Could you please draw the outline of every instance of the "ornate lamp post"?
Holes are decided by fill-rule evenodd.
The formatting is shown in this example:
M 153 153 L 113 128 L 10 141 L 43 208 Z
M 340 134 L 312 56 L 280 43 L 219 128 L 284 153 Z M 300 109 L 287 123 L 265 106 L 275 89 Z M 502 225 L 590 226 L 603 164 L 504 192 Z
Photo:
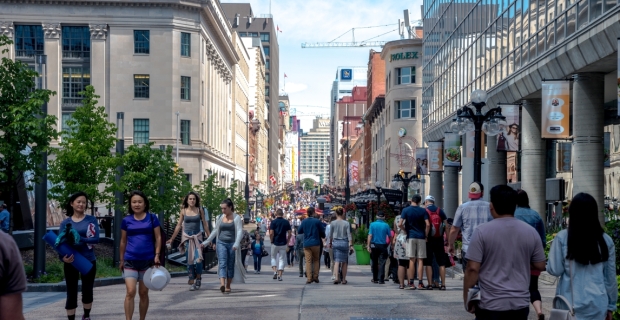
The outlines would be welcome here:
M 501 107 L 492 108 L 483 115 L 481 111 L 486 104 L 487 94 L 485 90 L 474 90 L 471 95 L 471 103 L 475 110 L 468 106 L 464 106 L 457 110 L 457 116 L 453 121 L 451 125 L 451 130 L 461 135 L 471 131 L 475 131 L 474 166 L 474 181 L 481 181 L 481 165 L 482 165 L 480 152 L 481 148 L 481 131 L 483 131 L 488 135 L 494 136 L 505 129 L 506 125 L 505 117 L 501 113 Z
M 418 190 L 421 184 L 416 174 L 410 177 L 409 176 L 410 172 L 405 172 L 401 170 L 393 176 L 392 183 L 395 190 L 400 186 L 397 184 L 400 184 L 402 192 L 401 209 L 407 200 L 407 192 L 411 183 L 411 189 Z

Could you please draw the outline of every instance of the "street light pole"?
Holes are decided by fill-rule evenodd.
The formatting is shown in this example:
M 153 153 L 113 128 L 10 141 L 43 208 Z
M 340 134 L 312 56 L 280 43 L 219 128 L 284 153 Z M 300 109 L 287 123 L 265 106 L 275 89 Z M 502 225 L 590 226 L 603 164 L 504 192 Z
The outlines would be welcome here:
M 45 242 L 42 237 L 45 235 L 47 224 L 47 163 L 47 152 L 41 152 L 42 157 L 40 165 L 43 174 L 35 186 L 35 214 L 34 237 L 34 249 L 33 274 L 34 278 L 38 278 L 45 269 Z M 36 65 L 39 76 L 37 79 L 37 85 L 38 89 L 46 89 L 46 55 L 36 55 Z M 47 113 L 47 102 L 43 102 L 41 106 L 42 117 L 45 117 Z
M 124 203 L 124 196 L 123 191 L 115 191 L 115 201 L 114 228 L 113 232 L 114 242 L 114 248 L 113 267 L 118 267 L 120 260 L 120 250 L 121 226 L 124 215 L 122 207 Z M 124 112 L 117 112 L 117 133 L 116 154 L 122 156 L 124 153 Z M 117 167 L 116 182 L 119 185 L 124 173 L 124 168 L 122 164 Z

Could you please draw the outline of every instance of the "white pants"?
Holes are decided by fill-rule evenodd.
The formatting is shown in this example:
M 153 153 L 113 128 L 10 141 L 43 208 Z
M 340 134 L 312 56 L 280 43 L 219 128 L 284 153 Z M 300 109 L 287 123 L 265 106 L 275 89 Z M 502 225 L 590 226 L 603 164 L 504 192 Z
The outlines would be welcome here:
M 279 270 L 283 270 L 285 265 L 286 259 L 286 253 L 287 245 L 279 246 L 272 245 L 271 248 L 271 265 L 272 267 L 276 266 L 278 271 Z M 276 256 L 279 254 L 279 257 Z

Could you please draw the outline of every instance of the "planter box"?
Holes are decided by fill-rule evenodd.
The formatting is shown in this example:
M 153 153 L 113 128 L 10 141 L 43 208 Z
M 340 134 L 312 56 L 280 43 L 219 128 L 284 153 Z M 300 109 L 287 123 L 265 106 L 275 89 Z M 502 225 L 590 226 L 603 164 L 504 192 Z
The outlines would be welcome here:
M 362 246 L 364 245 L 354 245 L 354 248 L 356 256 L 356 261 L 358 265 L 370 265 L 370 253 Z

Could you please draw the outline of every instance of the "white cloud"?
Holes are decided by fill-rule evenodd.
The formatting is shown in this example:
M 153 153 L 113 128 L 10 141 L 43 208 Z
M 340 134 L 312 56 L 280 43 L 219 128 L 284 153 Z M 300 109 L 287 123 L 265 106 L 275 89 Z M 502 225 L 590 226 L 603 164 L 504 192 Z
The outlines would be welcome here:
M 291 93 L 295 93 L 303 91 L 307 89 L 308 87 L 309 86 L 303 83 L 286 82 L 286 86 L 285 88 L 281 86 L 282 89 L 284 89 L 284 92 L 289 94 Z

